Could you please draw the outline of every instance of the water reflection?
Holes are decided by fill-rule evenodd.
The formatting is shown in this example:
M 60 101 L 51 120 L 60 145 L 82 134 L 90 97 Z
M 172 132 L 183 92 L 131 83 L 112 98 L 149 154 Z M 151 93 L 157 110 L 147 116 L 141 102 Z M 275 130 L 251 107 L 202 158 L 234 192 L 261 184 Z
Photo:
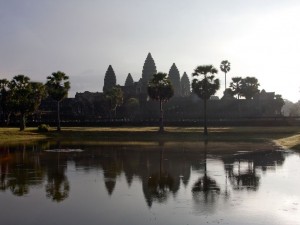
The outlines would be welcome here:
M 165 202 L 172 193 L 174 196 L 179 189 L 180 185 L 179 179 L 176 180 L 170 172 L 168 172 L 168 168 L 165 168 L 164 164 L 168 164 L 164 162 L 168 160 L 168 159 L 164 157 L 164 144 L 163 142 L 159 143 L 159 144 L 159 158 L 156 159 L 159 163 L 159 165 L 158 166 L 156 162 L 151 168 L 149 164 L 148 167 L 148 179 L 147 181 L 143 179 L 143 189 L 146 201 L 149 207 L 153 206 L 152 205 L 152 202 L 155 201 L 161 203 Z
M 67 175 L 69 162 L 75 165 L 76 171 L 84 171 L 88 173 L 95 170 L 101 171 L 103 175 L 103 182 L 109 196 L 113 195 L 118 182 L 118 178 L 124 173 L 129 188 L 135 178 L 140 181 L 146 204 L 151 208 L 154 202 L 165 203 L 170 197 L 175 198 L 180 188 L 187 188 L 191 178 L 191 172 L 198 173 L 198 179 L 193 180 L 190 191 L 196 205 L 214 205 L 218 196 L 222 195 L 229 199 L 230 188 L 234 191 L 241 191 L 245 190 L 258 191 L 260 183 L 260 172 L 265 173 L 282 165 L 285 159 L 285 152 L 279 151 L 241 152 L 234 154 L 209 154 L 209 143 L 195 143 L 196 148 L 188 148 L 183 145 L 164 143 L 155 143 L 148 146 L 143 145 L 119 146 L 108 145 L 104 146 L 76 146 L 45 142 L 32 145 L 21 145 L 0 147 L 0 191 L 9 191 L 16 196 L 28 195 L 32 188 L 45 189 L 45 195 L 50 201 L 60 202 L 71 196 L 71 186 Z M 225 175 L 216 179 L 210 172 L 211 161 L 222 162 Z M 58 149 L 63 148 L 85 149 L 83 152 L 47 152 L 46 149 Z
M 197 205 L 203 205 L 203 203 L 207 205 L 207 204 L 211 206 L 216 202 L 216 198 L 220 193 L 220 188 L 216 181 L 211 177 L 207 174 L 207 156 L 208 142 L 209 141 L 205 140 L 204 144 L 204 148 L 203 171 L 204 169 L 203 174 L 204 173 L 196 182 L 193 186 L 192 190 L 193 196 L 193 198 Z
M 260 178 L 257 174 L 257 170 L 259 169 L 264 172 L 268 170 L 274 170 L 278 166 L 282 166 L 285 158 L 283 151 L 261 151 L 259 152 L 243 152 L 226 157 L 223 158 L 224 168 L 229 179 L 231 184 L 235 190 L 250 190 L 254 191 L 258 190 Z

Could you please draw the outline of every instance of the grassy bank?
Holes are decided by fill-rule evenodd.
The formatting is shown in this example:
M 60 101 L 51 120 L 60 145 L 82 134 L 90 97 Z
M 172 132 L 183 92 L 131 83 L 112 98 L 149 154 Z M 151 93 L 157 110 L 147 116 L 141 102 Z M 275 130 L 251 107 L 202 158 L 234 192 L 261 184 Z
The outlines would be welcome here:
M 96 128 L 92 127 L 70 127 L 66 128 L 63 128 L 61 132 L 58 132 L 52 127 L 49 132 L 42 133 L 38 132 L 36 128 L 28 128 L 24 131 L 20 132 L 17 128 L 0 128 L 0 144 L 18 142 L 25 142 L 49 139 L 55 141 L 67 141 L 75 143 L 84 141 L 95 142 L 132 142 L 136 141 L 140 142 L 145 141 L 199 141 L 204 140 L 203 132 L 203 128 L 187 127 L 166 127 L 166 132 L 162 134 L 157 133 L 157 127 L 100 127 Z M 209 128 L 209 133 L 208 140 L 218 142 L 239 142 L 268 143 L 273 142 L 284 147 L 291 148 L 300 149 L 300 127 L 237 127 L 215 128 Z

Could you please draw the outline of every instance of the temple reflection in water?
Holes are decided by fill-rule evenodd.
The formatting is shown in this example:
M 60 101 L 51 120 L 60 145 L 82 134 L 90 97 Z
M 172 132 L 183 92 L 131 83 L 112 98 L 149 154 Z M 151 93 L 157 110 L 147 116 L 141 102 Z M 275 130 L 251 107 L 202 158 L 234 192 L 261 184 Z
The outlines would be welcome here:
M 198 142 L 187 145 L 175 143 L 143 143 L 132 145 L 99 145 L 95 146 L 87 145 L 78 146 L 66 145 L 59 143 L 51 144 L 47 142 L 30 145 L 20 145 L 1 147 L 0 156 L 0 191 L 9 192 L 16 196 L 24 196 L 29 194 L 32 189 L 43 189 L 46 197 L 51 201 L 60 202 L 66 199 L 72 195 L 72 188 L 68 178 L 67 172 L 70 164 L 74 165 L 75 171 L 83 171 L 87 173 L 97 170 L 103 174 L 103 181 L 108 195 L 112 196 L 121 176 L 124 175 L 129 189 L 134 179 L 140 183 L 146 203 L 150 208 L 154 203 L 164 203 L 170 198 L 175 198 L 180 189 L 189 189 L 196 207 L 203 207 L 203 202 L 213 207 L 218 198 L 230 198 L 230 193 L 237 191 L 255 191 L 259 189 L 260 185 L 261 174 L 274 170 L 284 163 L 286 152 L 276 151 L 238 152 L 234 154 L 220 154 L 216 152 L 210 153 L 210 143 Z M 216 175 L 214 172 L 216 164 L 223 167 L 223 171 Z M 82 149 L 85 151 L 62 151 L 58 149 Z M 191 181 L 191 173 L 196 173 L 197 178 Z M 58 151 L 44 151 L 48 149 L 55 149 Z M 189 182 L 194 182 L 189 186 Z

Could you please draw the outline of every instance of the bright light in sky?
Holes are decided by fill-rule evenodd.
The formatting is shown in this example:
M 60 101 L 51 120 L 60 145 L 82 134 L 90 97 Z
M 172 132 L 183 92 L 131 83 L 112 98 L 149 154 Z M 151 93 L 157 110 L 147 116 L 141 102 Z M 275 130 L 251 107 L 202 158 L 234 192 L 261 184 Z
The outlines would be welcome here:
M 297 74 L 300 57 L 300 28 L 298 24 L 300 20 L 300 2 L 295 0 L 254 0 L 250 1 L 238 0 L 213 0 L 209 1 L 199 0 L 193 0 L 181 1 L 177 0 L 151 1 L 129 0 L 113 0 L 109 1 L 99 0 L 67 0 L 63 1 L 55 0 L 29 0 L 25 1 L 9 0 L 0 0 L 0 19 L 1 23 L 0 36 L 0 77 L 9 79 L 18 74 L 24 74 L 35 80 L 45 82 L 48 75 L 58 70 L 62 70 L 70 76 L 71 84 L 71 91 L 70 96 L 74 96 L 76 92 L 91 91 L 102 91 L 103 79 L 107 68 L 111 64 L 116 72 L 118 84 L 124 85 L 126 75 L 130 72 L 136 82 L 141 76 L 143 64 L 148 52 L 152 52 L 158 71 L 168 72 L 174 62 L 182 75 L 185 71 L 190 75 L 197 65 L 212 64 L 218 68 L 222 60 L 230 60 L 232 68 L 227 77 L 227 85 L 233 76 L 256 76 L 261 84 L 260 88 L 280 94 L 285 98 L 294 101 L 300 100 L 300 78 Z M 221 80 L 221 88 L 218 94 L 222 95 L 224 88 L 224 75 L 220 70 L 218 76 Z

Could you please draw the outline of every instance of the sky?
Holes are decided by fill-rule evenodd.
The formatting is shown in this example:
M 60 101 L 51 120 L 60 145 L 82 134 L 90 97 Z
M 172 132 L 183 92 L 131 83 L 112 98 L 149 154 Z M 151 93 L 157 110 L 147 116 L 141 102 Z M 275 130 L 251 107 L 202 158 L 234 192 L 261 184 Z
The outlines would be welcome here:
M 90 91 L 95 92 L 101 92 L 105 73 L 109 65 L 112 65 L 117 77 L 117 83 L 123 85 L 129 72 L 136 82 L 140 79 L 144 62 L 148 53 L 152 54 L 158 71 L 168 73 L 171 66 L 174 62 L 182 75 L 185 71 L 190 77 L 196 66 L 211 64 L 219 68 L 221 60 L 228 60 L 231 64 L 231 69 L 227 76 L 227 86 L 230 82 L 232 77 L 256 76 L 260 84 L 260 89 L 281 94 L 283 98 L 295 102 L 300 100 L 300 28 L 300 0 L 253 0 L 249 1 L 241 0 L 184 0 L 153 0 L 149 1 L 133 0 L 12 0 L 0 0 L 0 78 L 12 79 L 14 75 L 23 74 L 29 76 L 32 81 L 46 82 L 46 77 L 59 70 L 64 72 L 70 77 L 71 89 L 68 96 L 73 97 L 78 92 Z M 221 85 L 218 95 L 222 96 L 224 89 L 224 75 L 221 70 L 216 77 L 220 79 Z

